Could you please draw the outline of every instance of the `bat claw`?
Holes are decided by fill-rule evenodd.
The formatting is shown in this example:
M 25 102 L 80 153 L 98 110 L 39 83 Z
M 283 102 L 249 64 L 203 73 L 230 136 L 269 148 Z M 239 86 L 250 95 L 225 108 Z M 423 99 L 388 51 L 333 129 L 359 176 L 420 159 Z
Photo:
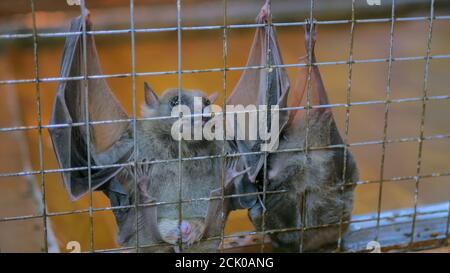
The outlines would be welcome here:
M 249 172 L 251 169 L 251 167 L 246 168 L 245 170 L 241 171 L 234 171 L 234 173 L 236 177 L 244 174 Z
M 237 162 L 240 160 L 235 160 L 227 158 L 225 165 L 226 170 L 225 173 L 225 184 L 229 183 L 230 182 L 234 179 L 249 172 L 251 168 L 249 167 L 241 171 L 238 171 L 237 168 L 239 163 Z
M 257 197 L 260 204 L 263 210 L 263 212 L 264 214 L 267 210 L 264 204 L 263 200 L 262 200 L 260 195 L 257 196 Z
M 152 165 L 148 163 L 148 159 L 143 159 L 141 163 L 138 163 L 138 164 L 135 168 L 137 180 L 136 179 L 137 185 L 137 187 L 139 195 L 139 201 L 142 203 L 150 203 L 154 201 L 152 197 L 149 195 L 148 191 L 151 181 L 150 173 Z
M 227 170 L 225 176 L 225 184 L 229 183 L 230 182 L 234 179 L 240 176 L 245 174 L 246 173 L 250 170 L 250 168 L 246 168 L 248 169 L 241 171 L 231 170 Z
M 300 62 L 307 62 L 309 60 L 308 55 L 305 55 L 298 58 L 299 63 Z
M 86 21 L 90 21 L 91 17 L 91 13 L 89 9 L 85 8 L 82 9 L 82 14 L 85 18 Z
M 263 6 L 260 11 L 259 15 L 257 17 L 257 21 L 258 23 L 262 23 L 263 22 L 268 23 L 268 19 L 270 14 L 269 7 L 269 0 L 266 0 L 265 4 Z
M 317 38 L 316 26 L 315 22 L 310 20 L 311 19 L 306 19 L 305 21 L 306 23 L 304 27 L 305 33 L 305 38 L 306 48 L 309 48 L 313 49 L 315 45 Z

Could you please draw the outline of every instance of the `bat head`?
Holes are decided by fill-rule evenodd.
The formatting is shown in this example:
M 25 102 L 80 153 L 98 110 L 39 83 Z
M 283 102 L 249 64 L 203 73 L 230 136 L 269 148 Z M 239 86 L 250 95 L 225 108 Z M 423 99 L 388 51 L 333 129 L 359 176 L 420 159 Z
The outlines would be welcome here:
M 154 121 L 159 130 L 170 134 L 171 131 L 174 124 L 179 119 L 175 118 L 168 118 L 172 116 L 176 109 L 181 109 L 184 116 L 188 112 L 189 115 L 198 115 L 190 117 L 191 123 L 191 131 L 193 132 L 196 121 L 203 127 L 212 116 L 199 116 L 199 115 L 208 113 L 209 107 L 214 103 L 217 98 L 217 92 L 209 96 L 199 90 L 181 89 L 181 97 L 178 89 L 168 89 L 160 96 L 157 95 L 147 82 L 144 84 L 145 100 L 142 110 L 142 115 L 146 118 L 164 117 L 162 119 L 156 120 L 152 120 L 152 124 Z

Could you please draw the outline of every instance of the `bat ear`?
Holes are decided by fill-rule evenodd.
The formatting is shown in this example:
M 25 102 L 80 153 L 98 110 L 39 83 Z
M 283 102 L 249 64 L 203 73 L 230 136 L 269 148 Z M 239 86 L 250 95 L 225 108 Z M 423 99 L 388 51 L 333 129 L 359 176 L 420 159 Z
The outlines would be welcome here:
M 218 97 L 218 93 L 216 92 L 215 92 L 209 96 L 208 97 L 209 101 L 210 99 L 211 104 L 214 104 Z
M 160 104 L 159 98 L 158 97 L 151 87 L 147 82 L 144 82 L 144 91 L 145 101 L 146 105 L 150 107 L 154 107 Z

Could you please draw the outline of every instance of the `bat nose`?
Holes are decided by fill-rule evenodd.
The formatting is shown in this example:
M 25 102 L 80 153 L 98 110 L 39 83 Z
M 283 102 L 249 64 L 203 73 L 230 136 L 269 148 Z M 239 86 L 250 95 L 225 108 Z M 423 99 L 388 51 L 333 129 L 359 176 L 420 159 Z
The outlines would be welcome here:
M 212 114 L 209 108 L 205 108 L 203 111 L 202 122 L 203 127 L 211 118 L 212 120 Z

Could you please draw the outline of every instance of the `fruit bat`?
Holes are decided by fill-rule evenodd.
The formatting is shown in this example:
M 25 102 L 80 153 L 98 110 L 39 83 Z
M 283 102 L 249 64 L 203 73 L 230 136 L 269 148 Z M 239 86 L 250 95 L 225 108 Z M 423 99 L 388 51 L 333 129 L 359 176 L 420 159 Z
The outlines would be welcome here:
M 330 148 L 296 152 L 277 152 L 267 155 L 266 191 L 287 190 L 287 193 L 277 194 L 266 194 L 265 202 L 255 202 L 248 212 L 251 220 L 257 229 L 261 231 L 264 214 L 265 230 L 297 229 L 303 226 L 313 228 L 304 232 L 275 232 L 269 234 L 275 251 L 291 252 L 306 251 L 316 251 L 337 241 L 340 234 L 340 218 L 345 222 L 350 219 L 353 202 L 353 187 L 341 187 L 344 183 L 357 182 L 358 176 L 356 164 L 350 152 L 344 152 L 344 148 Z M 251 92 L 244 87 L 255 79 L 242 78 L 231 97 L 236 101 L 243 100 L 247 103 L 255 103 L 261 97 L 275 98 L 272 102 L 277 101 L 280 108 L 306 106 L 309 92 L 310 105 L 325 105 L 329 103 L 319 69 L 316 65 L 311 65 L 311 71 L 308 65 L 299 69 L 296 86 L 292 90 L 288 90 L 289 84 L 284 70 L 276 69 L 265 75 L 273 85 L 259 87 Z M 344 144 L 336 126 L 331 108 L 310 108 L 308 115 L 304 109 L 291 110 L 287 115 L 279 118 L 288 118 L 280 124 L 279 146 L 277 150 L 315 148 Z M 244 183 L 255 182 L 259 192 L 263 191 L 264 174 L 260 157 L 255 156 L 245 161 L 254 171 Z M 302 59 L 309 65 L 316 63 L 314 48 L 316 40 L 316 33 L 313 23 L 308 23 L 305 27 L 305 42 L 308 56 Z M 278 52 L 276 40 L 272 40 L 272 52 Z M 272 59 L 277 64 L 282 64 L 281 57 Z M 275 38 L 274 31 L 265 34 Z M 263 8 L 261 15 L 267 15 L 267 10 Z M 247 147 L 252 144 L 245 143 L 240 147 Z M 341 231 L 346 231 L 346 225 L 342 225 Z M 308 134 L 308 147 L 305 140 Z M 251 52 L 250 61 L 254 57 Z
M 59 166 L 63 169 L 62 175 L 66 189 L 72 200 L 76 200 L 91 190 L 102 190 L 108 197 L 113 207 L 121 206 L 113 210 L 119 228 L 118 243 L 122 246 L 127 247 L 144 246 L 139 251 L 164 252 L 180 251 L 212 252 L 217 250 L 219 241 L 209 238 L 219 236 L 229 211 L 234 208 L 234 201 L 230 198 L 222 200 L 216 197 L 234 193 L 234 179 L 239 180 L 246 171 L 242 167 L 238 158 L 228 158 L 224 164 L 219 158 L 182 161 L 180 169 L 178 160 L 179 142 L 174 140 L 170 135 L 175 119 L 166 118 L 155 119 L 159 117 L 170 117 L 172 109 L 181 102 L 192 109 L 194 97 L 202 97 L 203 108 L 212 103 L 213 97 L 207 97 L 204 93 L 194 90 L 181 90 L 181 97 L 179 91 L 171 88 L 158 97 L 149 85 L 145 84 L 145 103 L 143 107 L 143 117 L 149 119 L 137 120 L 135 129 L 133 123 L 114 96 L 105 79 L 93 77 L 83 80 L 73 79 L 61 80 L 58 84 L 49 130 Z M 83 35 L 74 35 L 67 37 L 60 69 L 62 78 L 101 75 L 102 73 L 93 35 L 86 34 L 86 52 L 83 52 Z M 181 142 L 181 158 L 220 155 L 223 143 L 203 140 Z M 81 32 L 85 21 L 86 31 L 90 31 L 92 27 L 89 14 L 86 10 L 84 15 L 76 18 L 71 23 L 70 32 Z M 221 183 L 222 167 L 224 167 L 223 188 Z M 179 208 L 180 195 L 183 202 Z M 182 179 L 181 184 L 177 178 L 181 175 Z
M 245 107 L 252 105 L 256 105 L 277 106 L 281 109 L 287 107 L 288 92 L 290 87 L 288 75 L 283 67 L 275 67 L 283 64 L 282 57 L 279 48 L 275 30 L 269 23 L 266 26 L 257 28 L 249 54 L 246 67 L 258 67 L 258 69 L 245 69 L 237 84 L 227 100 L 227 105 L 241 105 Z M 249 170 L 246 175 L 235 181 L 235 189 L 237 194 L 255 193 L 259 190 L 256 180 L 262 169 L 264 161 L 264 154 L 259 153 L 264 142 L 259 136 L 256 140 L 239 140 L 235 138 L 233 141 L 234 152 L 240 154 L 242 167 Z M 286 126 L 288 118 L 288 111 L 279 111 L 279 117 L 278 128 L 271 128 L 277 125 L 271 125 L 271 111 L 266 112 L 258 112 L 258 116 L 262 113 L 267 115 L 267 131 L 275 130 L 279 132 Z M 260 197 L 256 194 L 233 199 L 237 207 L 250 208 L 261 202 Z M 256 23 L 260 24 L 264 24 L 268 23 L 269 17 L 269 1 L 265 2 L 256 19 Z M 239 124 L 232 124 L 234 134 L 236 137 L 238 129 L 248 133 L 249 127 L 239 128 Z M 248 118 L 243 126 L 248 126 Z
M 227 105 L 258 105 L 278 106 L 284 109 L 287 105 L 288 91 L 290 85 L 288 75 L 283 67 L 270 67 L 274 66 L 283 64 L 282 59 L 277 40 L 275 29 L 271 25 L 257 28 L 246 66 L 249 67 L 265 67 L 269 66 L 269 68 L 255 69 L 248 69 L 244 71 L 237 84 L 227 101 Z M 241 156 L 245 166 L 250 169 L 248 176 L 250 181 L 254 182 L 263 165 L 264 159 L 261 154 L 252 154 Z M 261 151 L 262 138 L 253 141 L 245 140 L 237 140 L 236 143 L 240 153 L 247 153 Z M 269 16 L 268 0 L 261 10 L 256 20 L 258 24 L 262 24 L 267 23 Z M 280 132 L 287 123 L 288 111 L 280 111 L 279 120 L 279 128 L 270 128 L 271 124 L 268 124 L 268 130 L 276 129 Z M 271 112 L 269 110 L 266 114 L 270 116 Z M 271 119 L 268 117 L 269 123 Z

